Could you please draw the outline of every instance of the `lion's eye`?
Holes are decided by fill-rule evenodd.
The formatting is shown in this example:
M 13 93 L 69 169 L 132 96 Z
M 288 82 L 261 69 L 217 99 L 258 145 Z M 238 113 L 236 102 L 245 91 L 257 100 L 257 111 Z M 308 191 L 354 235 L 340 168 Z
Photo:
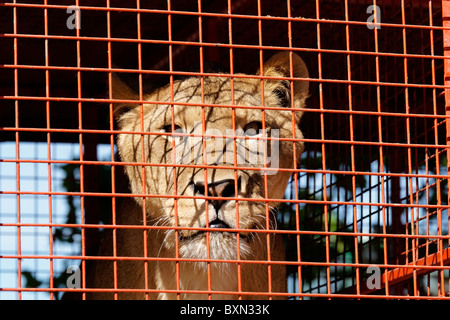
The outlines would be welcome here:
M 262 129 L 262 123 L 257 121 L 254 121 L 249 123 L 244 126 L 245 135 L 250 136 L 254 136 L 259 134 Z
M 170 135 L 166 135 L 164 136 L 165 138 L 170 140 L 175 139 L 175 142 L 178 143 L 182 142 L 185 138 L 185 136 L 178 134 L 182 134 L 185 132 L 184 131 L 180 126 L 176 125 L 174 125 L 174 129 L 172 132 L 172 126 L 170 123 L 162 128 L 162 131 L 167 134 L 167 133 Z
M 171 133 L 172 131 L 172 124 L 169 124 L 167 125 L 162 128 L 163 132 L 167 133 Z M 182 128 L 180 126 L 176 125 L 174 127 L 174 132 L 182 132 Z

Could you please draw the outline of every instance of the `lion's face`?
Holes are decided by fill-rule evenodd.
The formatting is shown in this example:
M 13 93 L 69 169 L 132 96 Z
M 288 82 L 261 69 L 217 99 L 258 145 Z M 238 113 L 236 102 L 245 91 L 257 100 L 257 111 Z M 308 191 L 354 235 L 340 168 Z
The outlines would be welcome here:
M 200 259 L 207 258 L 216 259 L 236 259 L 239 242 L 241 257 L 250 257 L 259 238 L 267 235 L 254 231 L 275 227 L 274 213 L 278 200 L 283 197 L 291 172 L 283 169 L 293 168 L 294 154 L 298 160 L 304 145 L 300 142 L 293 142 L 283 138 L 303 138 L 298 126 L 302 112 L 282 108 L 303 107 L 307 94 L 307 81 L 294 81 L 293 91 L 288 80 L 264 80 L 264 94 L 261 93 L 261 79 L 220 77 L 203 77 L 177 81 L 145 97 L 149 104 L 129 106 L 124 113 L 121 105 L 117 106 L 119 127 L 124 133 L 119 134 L 117 143 L 122 161 L 127 162 L 126 171 L 134 194 L 157 195 L 149 197 L 135 197 L 139 204 L 144 205 L 148 214 L 148 223 L 161 226 L 180 227 L 177 232 L 173 228 L 159 232 L 163 235 L 162 248 L 173 250 L 178 239 L 180 257 Z M 264 76 L 289 77 L 289 54 L 277 54 L 264 67 Z M 298 56 L 293 55 L 294 77 L 308 77 L 306 68 Z M 114 98 L 127 99 L 130 91 L 117 81 L 113 88 L 120 95 Z M 278 108 L 261 111 L 261 105 Z M 144 166 L 130 163 L 144 163 Z

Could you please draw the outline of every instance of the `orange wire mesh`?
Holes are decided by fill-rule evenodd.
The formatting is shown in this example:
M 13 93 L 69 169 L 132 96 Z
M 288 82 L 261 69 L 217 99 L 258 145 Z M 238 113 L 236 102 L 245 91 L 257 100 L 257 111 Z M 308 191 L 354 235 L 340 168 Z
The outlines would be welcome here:
M 0 122 L 0 298 L 27 299 L 58 299 L 65 292 L 75 292 L 85 299 L 90 292 L 110 292 L 115 299 L 125 292 L 142 292 L 148 300 L 153 293 L 173 293 L 179 298 L 188 293 L 206 293 L 209 299 L 217 294 L 274 298 L 308 299 L 321 298 L 448 299 L 450 295 L 448 188 L 448 125 L 447 48 L 450 7 L 447 1 L 405 0 L 329 0 L 303 1 L 235 0 L 207 2 L 195 1 L 62 1 L 43 0 L 22 2 L 12 1 L 0 4 L 1 27 Z M 173 198 L 176 213 L 178 200 L 190 197 L 176 193 L 163 195 L 147 194 L 144 182 L 141 193 L 129 193 L 123 171 L 124 165 L 141 167 L 143 178 L 149 166 L 177 169 L 188 167 L 204 168 L 207 182 L 207 172 L 221 167 L 206 164 L 154 164 L 144 162 L 144 138 L 162 133 L 145 130 L 142 107 L 149 92 L 168 83 L 171 89 L 171 115 L 174 130 L 174 106 L 196 107 L 200 104 L 174 102 L 174 80 L 192 76 L 201 77 L 201 107 L 230 108 L 234 124 L 237 105 L 220 105 L 205 103 L 203 77 L 228 77 L 231 82 L 231 95 L 234 102 L 234 80 L 256 78 L 263 82 L 270 77 L 255 73 L 277 51 L 295 52 L 303 58 L 309 70 L 310 95 L 300 127 L 305 137 L 287 137 L 278 140 L 306 144 L 303 155 L 294 153 L 293 163 L 301 163 L 297 168 L 276 170 L 291 172 L 292 176 L 283 199 L 269 199 L 267 177 L 264 181 L 266 213 L 272 200 L 279 202 L 277 229 L 248 230 L 237 227 L 231 232 L 242 233 L 250 231 L 265 235 L 278 234 L 283 237 L 286 253 L 285 261 L 271 261 L 271 247 L 267 246 L 267 262 L 241 259 L 238 236 L 237 259 L 225 261 L 237 265 L 238 292 L 212 290 L 211 264 L 225 262 L 211 257 L 208 249 L 206 259 L 186 259 L 179 256 L 178 241 L 175 256 L 168 258 L 147 255 L 148 235 L 152 230 L 174 230 L 176 240 L 183 229 L 205 231 L 209 242 L 210 228 L 153 225 L 147 222 L 146 207 L 152 198 Z M 148 286 L 130 289 L 118 288 L 117 264 L 125 260 L 142 261 L 147 279 L 149 263 L 162 260 L 176 262 L 177 289 L 161 291 Z M 180 262 L 208 262 L 208 291 L 186 290 L 180 284 Z M 249 293 L 242 290 L 241 267 L 246 264 L 266 265 L 269 282 L 267 291 Z M 115 103 L 141 103 L 140 128 L 135 131 L 119 131 L 114 119 L 113 108 Z M 88 288 L 86 270 L 91 261 L 106 260 L 113 262 L 113 288 Z M 139 257 L 119 257 L 116 238 L 119 229 L 141 230 L 144 255 Z M 114 141 L 120 132 L 141 137 L 141 162 L 120 162 Z M 131 197 L 142 197 L 142 225 L 118 225 L 119 201 Z M 138 93 L 137 100 L 113 99 L 112 89 L 113 74 L 119 75 Z M 287 271 L 287 292 L 272 292 L 273 267 L 284 265 Z M 112 230 L 114 247 L 111 255 L 99 257 L 96 252 L 103 230 Z M 239 203 L 256 201 L 260 198 L 196 196 L 206 201 L 227 200 L 236 202 L 236 216 L 239 223 Z M 81 266 L 80 287 L 67 288 L 68 266 Z M 236 140 L 246 138 L 233 135 L 222 137 L 234 140 L 234 173 L 237 190 Z M 264 106 L 263 100 L 260 106 L 238 108 L 267 112 L 278 108 Z M 201 137 L 209 139 L 203 113 Z M 291 75 L 281 79 L 294 83 L 300 80 Z M 279 107 L 294 114 L 295 108 Z M 255 170 L 251 167 L 239 166 L 240 170 Z

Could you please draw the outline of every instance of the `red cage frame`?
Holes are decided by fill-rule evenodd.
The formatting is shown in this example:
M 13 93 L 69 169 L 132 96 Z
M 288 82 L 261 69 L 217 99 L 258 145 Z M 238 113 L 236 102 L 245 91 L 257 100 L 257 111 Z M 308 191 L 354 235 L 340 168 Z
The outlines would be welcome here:
M 116 182 L 120 179 L 123 164 L 115 159 L 115 137 L 118 132 L 113 117 L 113 103 L 134 101 L 93 94 L 100 89 L 93 83 L 101 77 L 106 77 L 107 88 L 112 88 L 112 73 L 128 75 L 137 82 L 139 102 L 143 103 L 147 76 L 168 77 L 170 84 L 176 76 L 225 76 L 206 70 L 205 58 L 229 64 L 231 78 L 253 77 L 263 80 L 268 77 L 237 75 L 235 69 L 244 69 L 249 60 L 257 57 L 257 67 L 261 68 L 266 57 L 277 51 L 295 52 L 318 64 L 309 79 L 313 88 L 311 106 L 305 107 L 305 139 L 294 137 L 287 140 L 309 144 L 316 163 L 291 170 L 299 179 L 293 179 L 291 199 L 278 199 L 283 204 L 292 204 L 291 217 L 295 217 L 292 229 L 264 230 L 264 234 L 278 233 L 294 239 L 296 258 L 288 261 L 256 261 L 267 265 L 270 279 L 272 265 L 281 264 L 294 268 L 294 291 L 280 293 L 258 292 L 260 297 L 328 298 L 449 299 L 449 255 L 447 174 L 440 171 L 449 168 L 449 77 L 450 1 L 403 0 L 399 1 L 314 1 L 303 5 L 293 0 L 287 1 L 284 16 L 266 1 L 226 1 L 217 7 L 203 7 L 201 0 L 179 7 L 169 0 L 148 8 L 140 0 L 122 5 L 111 0 L 86 3 L 80 0 L 65 3 L 43 0 L 36 3 L 12 1 L 1 3 L 3 32 L 0 36 L 3 57 L 0 100 L 4 103 L 0 115 L 5 121 L 0 127 L 4 140 L 15 142 L 15 158 L 1 158 L 0 164 L 15 164 L 16 190 L 0 190 L 0 196 L 16 196 L 16 222 L 0 222 L 0 228 L 13 227 L 16 231 L 16 253 L 0 254 L 0 259 L 16 260 L 17 286 L 1 287 L 1 291 L 17 293 L 19 300 L 24 292 L 48 292 L 52 300 L 56 293 L 69 291 L 54 284 L 53 260 L 78 260 L 84 266 L 87 261 L 99 259 L 90 249 L 98 242 L 99 229 L 116 229 L 116 200 L 123 197 L 140 196 L 124 192 Z M 55 25 L 66 23 L 67 7 L 73 4 L 82 13 L 102 16 L 104 20 L 86 22 L 90 27 L 103 26 L 105 31 L 84 35 L 84 29 L 55 31 Z M 56 228 L 81 228 L 81 255 L 54 255 L 54 233 Z M 50 261 L 48 287 L 26 287 L 23 279 L 21 260 L 45 259 Z M 46 196 L 48 203 L 48 223 L 23 223 L 21 204 L 25 195 Z M 52 202 L 59 196 L 78 197 L 80 202 L 80 223 L 55 223 Z M 47 190 L 21 190 L 21 165 L 31 163 L 47 165 Z M 22 253 L 22 230 L 28 227 L 45 228 L 48 233 L 48 254 L 26 254 Z M 79 191 L 54 191 L 54 165 L 72 164 L 79 167 L 80 183 Z M 54 160 L 51 148 L 54 143 L 68 141 L 79 145 L 79 160 Z M 366 34 L 368 13 L 354 11 L 371 5 L 381 7 L 381 23 L 370 31 L 372 39 L 354 41 L 353 35 Z M 46 159 L 25 159 L 20 156 L 21 141 L 43 141 L 46 145 Z M 93 211 L 97 197 L 112 199 L 111 225 L 101 224 L 98 216 L 84 214 Z M 101 192 L 87 177 L 95 175 L 97 166 L 110 166 L 111 192 Z M 157 16 L 167 21 L 166 38 L 151 37 L 144 17 Z M 300 242 L 306 240 L 324 247 L 323 261 L 303 259 Z M 381 288 L 371 289 L 365 285 L 364 270 L 372 266 L 382 269 Z M 137 49 L 137 58 L 124 67 L 113 65 L 115 48 L 123 59 L 130 45 Z M 301 176 L 317 175 L 322 184 L 308 181 L 309 197 L 302 198 L 298 190 Z M 299 45 L 298 23 L 311 27 L 311 47 Z M 136 33 L 131 36 L 114 25 L 119 21 L 115 14 L 135 22 Z M 95 149 L 98 142 L 110 145 L 110 161 L 98 161 Z M 189 50 L 197 51 L 200 65 L 197 73 L 177 68 L 193 61 Z M 254 24 L 256 32 L 248 31 L 258 39 L 246 39 L 236 35 L 235 28 Z M 322 207 L 320 216 L 311 210 L 309 220 L 321 225 L 313 227 L 300 216 L 308 205 Z M 379 166 L 375 172 L 358 163 L 366 150 Z M 107 115 L 107 124 L 98 125 L 100 112 L 87 113 L 92 104 L 102 104 Z M 91 45 L 90 49 L 103 48 L 105 52 L 98 60 L 87 58 L 82 46 Z M 87 289 L 83 273 L 82 288 L 72 290 L 86 296 L 87 292 L 104 290 L 116 293 L 133 289 Z M 339 152 L 349 152 L 349 163 L 333 165 L 330 159 Z M 64 58 L 53 62 L 60 49 L 65 55 L 72 50 L 74 65 L 64 64 Z M 350 197 L 341 198 L 339 188 L 347 188 L 336 177 L 348 177 Z M 398 38 L 391 51 L 383 33 L 390 29 Z M 129 258 L 114 256 L 102 258 L 114 261 L 128 259 L 157 262 L 158 257 Z M 128 227 L 142 229 L 144 244 L 148 230 L 165 228 L 148 225 Z M 43 50 L 35 60 L 29 52 L 20 51 L 22 46 Z M 407 134 L 392 135 L 388 127 L 400 124 Z M 372 188 L 378 188 L 377 201 L 364 200 Z M 192 33 L 177 31 L 180 25 L 195 23 Z M 359 180 L 376 178 L 380 182 L 365 188 Z M 68 107 L 77 118 L 67 119 L 60 107 Z M 70 89 L 52 87 L 59 76 Z M 371 251 L 379 250 L 380 260 L 364 258 Z M 275 40 L 277 33 L 288 34 L 282 46 Z M 374 232 L 375 221 L 369 222 L 377 213 L 383 220 Z M 143 53 L 154 49 L 154 60 L 150 63 Z M 416 75 L 411 69 L 417 59 L 422 68 Z M 328 12 L 328 8 L 339 8 L 340 19 Z M 335 48 L 329 37 L 334 27 L 337 39 Z M 375 72 L 366 77 L 366 65 L 375 67 Z M 311 12 L 303 17 L 297 16 L 300 7 Z M 270 34 L 265 26 L 284 26 Z M 253 54 L 242 62 L 238 61 L 246 50 Z M 141 128 L 137 135 L 159 134 Z M 415 47 L 417 34 L 428 37 Z M 369 123 L 370 134 L 356 126 Z M 41 15 L 36 21 L 28 20 L 36 11 Z M 349 131 L 342 135 L 333 122 Z M 151 287 L 137 290 L 145 293 L 156 292 Z M 351 252 L 352 262 L 345 261 L 345 252 Z M 399 105 L 398 109 L 388 111 L 385 105 Z M 304 282 L 309 277 L 318 283 L 314 291 L 312 282 Z M 347 226 L 334 227 L 333 218 Z M 345 268 L 352 268 L 351 276 L 345 277 Z M 437 295 L 431 292 L 431 281 L 437 288 Z M 224 38 L 217 29 L 227 27 Z M 335 73 L 329 64 L 334 63 L 340 71 Z M 61 43 L 68 43 L 70 48 L 62 50 Z M 34 102 L 40 106 L 36 112 L 31 106 Z M 420 186 L 419 179 L 426 179 L 426 185 Z M 417 96 L 423 103 L 411 103 Z M 285 77 L 291 82 L 300 80 L 293 77 Z M 239 291 L 240 299 L 249 294 Z M 32 120 L 44 119 L 36 126 Z M 178 287 L 175 294 L 186 293 Z M 237 265 L 249 262 L 237 259 Z M 220 292 L 208 291 L 209 297 Z M 184 197 L 179 195 L 165 195 L 174 198 Z M 91 81 L 86 75 L 96 74 Z M 405 163 L 397 162 L 404 155 Z M 35 74 L 42 80 L 33 81 Z M 420 23 L 413 21 L 418 14 Z M 181 261 L 177 255 L 172 261 Z M 127 165 L 150 165 L 141 163 Z

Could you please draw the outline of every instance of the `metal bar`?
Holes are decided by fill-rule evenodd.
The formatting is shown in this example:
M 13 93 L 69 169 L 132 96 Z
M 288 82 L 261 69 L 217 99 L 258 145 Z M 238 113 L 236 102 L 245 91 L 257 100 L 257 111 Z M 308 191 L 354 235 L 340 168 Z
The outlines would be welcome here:
M 442 0 L 442 11 L 443 27 L 450 27 L 450 1 L 446 0 Z M 444 57 L 446 58 L 450 57 L 450 31 L 444 29 L 443 33 L 443 37 Z M 444 84 L 446 85 L 450 84 L 450 60 L 444 59 Z M 445 114 L 450 116 L 450 89 L 445 89 Z M 448 147 L 450 144 L 450 121 L 446 120 L 446 141 Z M 450 172 L 450 149 L 447 149 L 447 172 Z M 447 181 L 447 203 L 450 203 L 450 191 L 449 193 L 450 185 L 450 178 Z M 441 293 L 445 294 L 444 277 L 443 273 L 441 273 Z M 450 293 L 450 276 L 448 281 L 449 289 L 448 295 Z M 450 224 L 450 215 L 447 220 Z M 450 241 L 446 243 L 449 245 Z
M 382 289 L 388 284 L 391 286 L 408 281 L 408 280 L 416 278 L 420 275 L 422 275 L 436 270 L 435 267 L 441 267 L 444 265 L 448 266 L 450 263 L 450 249 L 448 248 L 440 252 L 437 252 L 426 257 L 419 259 L 404 266 L 400 268 L 396 268 L 387 272 L 383 274 L 382 279 Z M 378 291 L 380 289 L 368 289 L 365 286 L 365 290 L 362 291 L 362 294 L 371 294 Z M 413 296 L 417 298 L 417 295 Z M 441 298 L 444 295 L 440 295 Z

